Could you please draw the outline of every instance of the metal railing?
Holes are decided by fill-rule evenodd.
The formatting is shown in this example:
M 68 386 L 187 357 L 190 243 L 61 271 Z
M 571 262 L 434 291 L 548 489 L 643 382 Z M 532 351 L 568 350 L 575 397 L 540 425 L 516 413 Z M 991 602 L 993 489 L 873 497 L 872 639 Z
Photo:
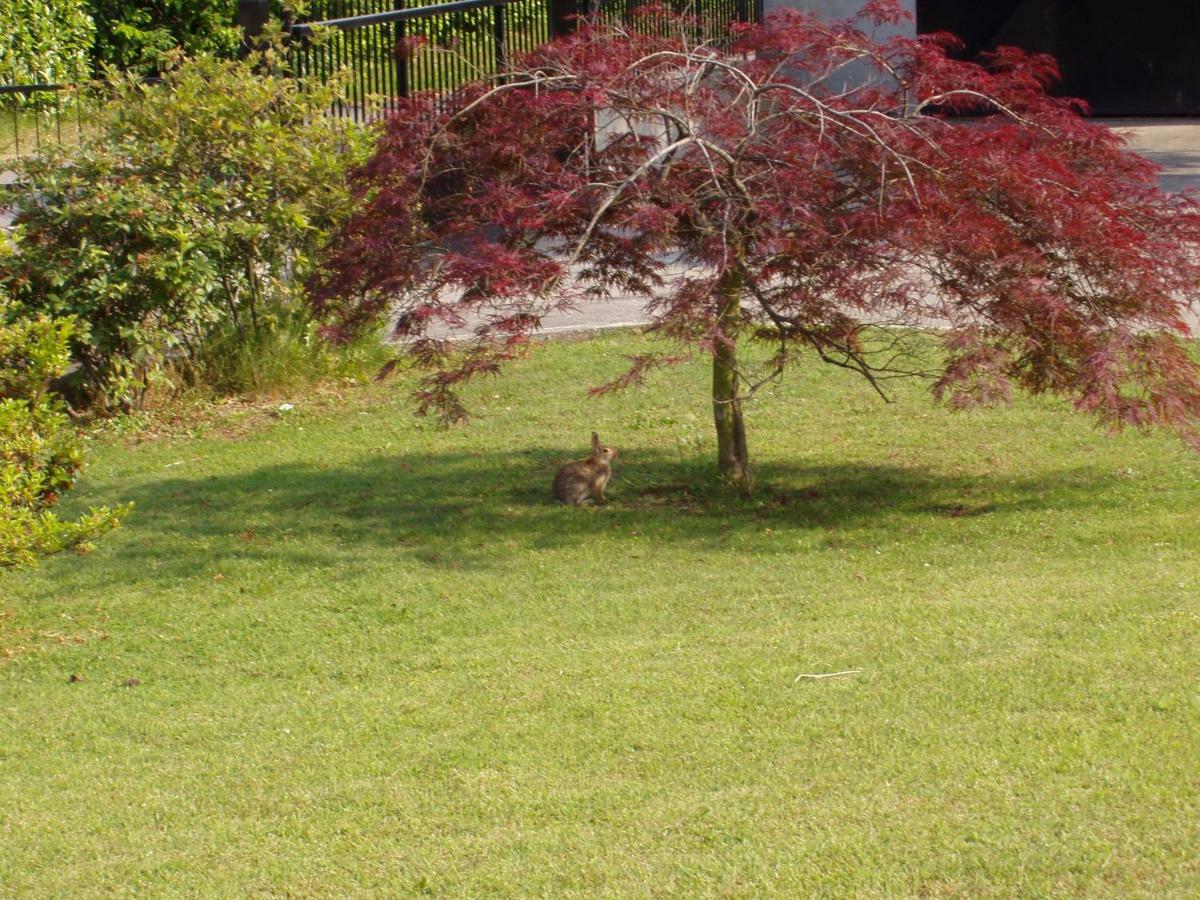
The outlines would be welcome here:
M 633 11 L 647 0 L 461 0 L 403 9 L 404 0 L 320 0 L 313 6 L 321 21 L 289 22 L 288 67 L 296 78 L 324 82 L 336 77 L 345 79 L 344 97 L 331 111 L 336 115 L 360 121 L 375 118 L 394 107 L 398 99 L 422 90 L 449 95 L 472 79 L 502 76 L 513 57 L 573 31 L 580 16 L 591 15 L 603 21 L 633 21 Z M 51 145 L 79 143 L 87 133 L 89 86 L 32 83 L 0 85 L 0 163 Z M 700 37 L 719 40 L 733 22 L 760 20 L 762 0 L 667 0 L 662 5 L 694 18 Z M 251 48 L 269 20 L 269 0 L 238 0 L 237 19 L 245 34 L 245 47 Z M 638 27 L 654 27 L 648 20 Z
M 25 84 L 0 84 L 0 162 L 34 152 L 49 144 L 58 145 L 69 145 L 80 142 L 86 131 L 85 99 L 74 86 L 46 83 Z
M 323 81 L 340 72 L 346 80 L 345 99 L 334 111 L 358 119 L 369 118 L 394 106 L 396 100 L 422 90 L 448 94 L 470 81 L 503 73 L 512 54 L 530 50 L 550 40 L 556 31 L 548 0 L 455 0 L 442 4 L 404 9 L 395 9 L 321 21 L 292 24 L 288 54 L 291 71 L 297 78 Z
M 460 0 L 410 8 L 388 8 L 404 5 L 396 0 L 330 0 L 320 11 L 328 12 L 339 6 L 351 15 L 290 24 L 289 63 L 296 77 L 326 80 L 338 72 L 347 73 L 347 100 L 334 111 L 357 119 L 368 118 L 395 105 L 397 99 L 421 91 L 449 94 L 473 79 L 502 76 L 514 55 L 530 51 L 556 37 L 573 31 L 579 18 L 589 14 L 603 21 L 634 22 L 634 10 L 649 0 L 604 0 L 589 7 L 587 0 Z M 699 38 L 721 40 L 734 22 L 759 21 L 763 0 L 670 0 L 662 5 L 694 19 Z M 241 0 L 240 13 L 249 40 L 266 25 L 267 8 L 263 0 Z M 653 27 L 653 20 L 645 20 L 638 27 Z

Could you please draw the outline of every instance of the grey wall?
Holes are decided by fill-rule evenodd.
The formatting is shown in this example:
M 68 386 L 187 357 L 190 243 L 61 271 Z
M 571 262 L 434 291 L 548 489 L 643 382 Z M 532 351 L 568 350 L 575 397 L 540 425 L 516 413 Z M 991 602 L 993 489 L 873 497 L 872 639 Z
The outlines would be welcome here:
M 862 6 L 861 0 L 763 0 L 764 14 L 769 16 L 771 11 L 782 8 L 795 8 L 803 11 L 814 12 L 823 17 L 832 19 L 849 17 L 855 14 Z M 902 30 L 908 34 L 915 34 L 916 0 L 902 0 L 902 4 L 913 16 L 913 20 Z
M 861 9 L 863 0 L 763 0 L 763 12 L 768 21 L 772 11 L 784 8 L 792 8 L 807 12 L 813 12 L 822 18 L 833 19 L 843 19 L 851 17 Z M 873 66 L 860 60 L 843 67 L 825 83 L 832 90 L 844 90 L 860 86 L 880 74 Z M 898 33 L 914 37 L 916 33 L 915 13 L 917 0 L 901 0 L 901 4 L 913 18 L 900 27 L 888 26 L 882 27 L 874 33 L 874 37 L 882 38 Z

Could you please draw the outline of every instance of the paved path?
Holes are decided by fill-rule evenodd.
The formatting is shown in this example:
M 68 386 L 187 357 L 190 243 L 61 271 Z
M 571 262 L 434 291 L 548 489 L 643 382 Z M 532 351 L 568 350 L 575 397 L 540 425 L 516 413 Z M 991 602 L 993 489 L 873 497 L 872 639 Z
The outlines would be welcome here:
M 1200 189 L 1200 119 L 1112 119 L 1104 122 L 1127 135 L 1130 141 L 1130 147 L 1163 167 L 1160 183 L 1166 191 L 1181 191 L 1188 187 Z
M 1127 134 L 1132 149 L 1164 167 L 1159 181 L 1165 190 L 1175 192 L 1190 188 L 1200 189 L 1200 119 L 1111 119 L 1102 122 Z M 616 297 L 604 302 L 590 304 L 579 310 L 548 316 L 543 332 L 549 334 L 642 324 L 647 321 L 640 300 L 626 297 Z M 1200 315 L 1192 320 L 1192 328 L 1200 334 Z
M 1129 136 L 1131 149 L 1143 154 L 1163 167 L 1161 182 L 1165 190 L 1179 191 L 1189 187 L 1200 188 L 1200 119 L 1113 119 L 1104 122 Z M 583 309 L 566 313 L 556 313 L 546 318 L 543 333 L 552 334 L 636 325 L 646 322 L 640 299 L 617 297 L 604 302 L 588 304 Z M 13 177 L 11 172 L 0 172 L 0 188 Z M 9 219 L 5 210 L 0 209 L 0 227 L 8 224 Z
M 10 170 L 0 170 L 0 203 L 3 204 L 4 194 L 15 181 L 16 177 L 15 173 Z M 12 221 L 12 213 L 10 209 L 0 205 L 0 229 L 10 225 Z

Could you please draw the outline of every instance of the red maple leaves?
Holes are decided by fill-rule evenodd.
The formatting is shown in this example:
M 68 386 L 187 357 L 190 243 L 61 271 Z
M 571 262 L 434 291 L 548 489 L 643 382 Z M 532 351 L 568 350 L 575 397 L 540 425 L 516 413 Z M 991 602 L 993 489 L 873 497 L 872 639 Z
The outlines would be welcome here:
M 1165 195 L 1157 187 L 1155 166 L 1123 149 L 1118 135 L 1081 117 L 1081 103 L 1046 93 L 1057 72 L 1052 59 L 1004 48 L 985 67 L 949 58 L 947 36 L 872 38 L 871 29 L 901 14 L 892 0 L 877 0 L 858 21 L 830 23 L 788 12 L 761 26 L 740 26 L 728 47 L 699 42 L 689 22 L 657 10 L 654 29 L 590 27 L 525 56 L 502 82 L 472 84 L 450 102 L 413 98 L 389 122 L 373 159 L 355 175 L 362 207 L 333 242 L 312 293 L 343 334 L 390 316 L 417 362 L 431 370 L 418 398 L 422 407 L 463 414 L 454 389 L 515 355 L 548 312 L 616 292 L 644 297 L 654 330 L 690 348 L 711 352 L 744 336 L 778 344 L 767 372 L 736 372 L 743 397 L 804 349 L 861 374 L 882 390 L 890 377 L 927 376 L 936 395 L 958 406 L 1003 400 L 1016 388 L 1064 395 L 1112 425 L 1168 425 L 1200 447 L 1200 371 L 1187 352 L 1185 315 L 1200 289 L 1200 204 L 1194 195 Z M 642 373 L 682 357 L 666 350 L 661 358 L 639 357 L 613 387 L 636 383 Z M 451 353 L 443 338 L 466 325 L 470 338 Z M 730 284 L 741 294 L 736 315 L 721 315 Z

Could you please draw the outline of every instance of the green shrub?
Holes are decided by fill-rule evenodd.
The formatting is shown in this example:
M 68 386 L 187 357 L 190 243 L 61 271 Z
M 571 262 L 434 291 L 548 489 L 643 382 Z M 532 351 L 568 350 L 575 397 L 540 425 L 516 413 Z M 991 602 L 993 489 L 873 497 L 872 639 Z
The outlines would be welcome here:
M 95 29 L 84 0 L 0 0 L 0 83 L 68 83 L 87 79 L 90 74 L 89 53 L 92 45 Z
M 67 548 L 85 546 L 89 540 L 115 526 L 125 510 L 95 509 L 73 521 L 61 521 L 52 510 L 60 497 L 72 487 L 84 460 L 80 438 L 68 418 L 61 402 L 46 393 L 47 382 L 63 373 L 68 364 L 68 342 L 76 328 L 71 319 L 40 316 L 33 318 L 12 318 L 12 307 L 0 297 L 0 570 Z
M 115 77 L 110 86 L 113 98 L 99 113 L 95 135 L 68 155 L 56 150 L 23 162 L 18 169 L 25 188 L 18 200 L 17 252 L 0 266 L 0 280 L 26 312 L 75 317 L 92 324 L 72 337 L 72 356 L 78 364 L 74 402 L 90 403 L 102 411 L 137 406 L 147 385 L 170 363 L 175 370 L 192 371 L 211 340 L 260 346 L 280 323 L 307 328 L 307 307 L 301 291 L 315 252 L 350 209 L 345 169 L 363 159 L 371 133 L 360 126 L 341 126 L 325 115 L 334 88 L 301 90 L 293 79 L 257 72 L 249 63 L 201 57 L 177 60 L 158 85 L 142 85 L 132 76 Z M 259 386 L 226 384 L 228 390 Z
M 127 71 L 156 72 L 162 68 L 168 52 L 177 47 L 192 55 L 209 54 L 225 57 L 233 56 L 240 45 L 241 35 L 235 24 L 236 0 L 86 0 L 97 26 L 97 33 L 92 53 L 98 69 L 105 64 Z
M 320 326 L 305 311 L 289 310 L 273 314 L 271 326 L 243 336 L 228 322 L 211 334 L 197 355 L 175 366 L 180 381 L 220 394 L 288 392 L 321 379 L 361 376 L 365 373 L 375 373 L 396 355 L 377 332 L 367 332 L 335 345 L 320 334 Z

